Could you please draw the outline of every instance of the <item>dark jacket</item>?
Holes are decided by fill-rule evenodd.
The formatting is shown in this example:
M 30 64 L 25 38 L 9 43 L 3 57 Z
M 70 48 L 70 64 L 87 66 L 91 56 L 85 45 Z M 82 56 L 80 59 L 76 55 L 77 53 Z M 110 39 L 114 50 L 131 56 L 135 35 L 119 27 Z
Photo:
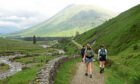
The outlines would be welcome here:
M 81 51 L 81 56 L 83 59 L 85 52 L 85 48 L 82 48 Z

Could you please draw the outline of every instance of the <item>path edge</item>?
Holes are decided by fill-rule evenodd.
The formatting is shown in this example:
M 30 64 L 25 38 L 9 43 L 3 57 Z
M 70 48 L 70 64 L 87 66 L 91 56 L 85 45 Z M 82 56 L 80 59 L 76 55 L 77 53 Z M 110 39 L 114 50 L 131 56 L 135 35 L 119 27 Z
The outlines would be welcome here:
M 54 84 L 54 80 L 57 73 L 58 68 L 67 61 L 73 59 L 80 57 L 80 55 L 75 55 L 77 56 L 62 56 L 54 59 L 50 61 L 42 68 L 41 69 L 36 75 L 36 77 L 33 84 Z

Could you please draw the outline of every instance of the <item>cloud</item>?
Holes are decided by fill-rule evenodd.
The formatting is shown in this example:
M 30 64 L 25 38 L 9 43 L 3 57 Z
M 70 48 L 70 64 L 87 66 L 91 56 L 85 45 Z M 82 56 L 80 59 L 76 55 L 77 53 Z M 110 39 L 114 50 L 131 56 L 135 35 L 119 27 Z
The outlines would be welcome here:
M 42 22 L 48 18 L 48 17 L 41 14 L 37 12 L 31 12 L 33 11 L 29 12 L 31 11 L 20 10 L 14 11 L 16 12 L 12 11 L 0 10 L 0 26 L 5 26 L 3 25 L 7 26 L 11 27 L 10 26 L 14 27 L 14 25 L 16 29 L 17 28 L 22 29 L 30 27 Z

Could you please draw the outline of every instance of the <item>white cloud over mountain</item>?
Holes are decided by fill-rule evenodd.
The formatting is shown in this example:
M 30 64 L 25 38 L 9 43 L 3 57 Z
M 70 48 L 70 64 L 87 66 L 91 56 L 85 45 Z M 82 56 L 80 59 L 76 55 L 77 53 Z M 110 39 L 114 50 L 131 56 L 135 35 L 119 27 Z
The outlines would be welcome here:
M 41 14 L 37 12 L 23 11 L 20 10 L 15 12 L 11 11 L 0 11 L 1 12 L 0 15 L 0 25 L 7 26 L 5 25 L 11 26 L 9 25 L 13 26 L 17 26 L 15 27 L 21 29 L 26 28 L 32 26 L 35 24 L 39 23 L 47 19 L 47 17 L 43 15 L 41 15 Z

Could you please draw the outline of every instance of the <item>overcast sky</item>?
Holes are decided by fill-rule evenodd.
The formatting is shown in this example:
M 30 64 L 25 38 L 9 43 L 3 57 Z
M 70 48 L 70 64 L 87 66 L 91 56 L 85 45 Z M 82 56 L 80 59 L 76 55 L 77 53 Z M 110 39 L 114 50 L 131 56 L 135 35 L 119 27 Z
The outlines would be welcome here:
M 105 8 L 112 11 L 119 13 L 128 9 L 138 4 L 140 4 L 140 0 L 0 0 L 0 26 L 4 26 L 9 25 L 14 26 L 18 28 L 28 28 L 41 22 L 47 19 L 55 14 L 59 11 L 61 10 L 68 5 L 73 4 L 79 4 L 94 5 L 99 6 L 103 8 Z

